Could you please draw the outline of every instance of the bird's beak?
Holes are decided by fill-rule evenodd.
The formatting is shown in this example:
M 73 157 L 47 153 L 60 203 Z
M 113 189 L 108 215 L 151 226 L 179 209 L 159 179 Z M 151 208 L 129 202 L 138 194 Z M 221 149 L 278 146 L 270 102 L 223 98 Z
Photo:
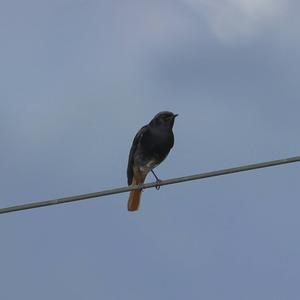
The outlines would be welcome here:
M 174 114 L 173 116 L 174 120 L 178 115 L 179 114 Z

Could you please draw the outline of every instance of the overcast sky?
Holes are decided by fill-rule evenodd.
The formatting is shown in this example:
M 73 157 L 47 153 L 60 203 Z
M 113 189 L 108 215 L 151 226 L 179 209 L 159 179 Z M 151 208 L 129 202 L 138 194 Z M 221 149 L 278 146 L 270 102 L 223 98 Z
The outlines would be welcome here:
M 174 127 L 175 145 L 168 158 L 156 170 L 161 179 L 187 175 L 251 163 L 300 155 L 299 129 L 300 125 L 300 69 L 299 2 L 290 0 L 138 0 L 117 1 L 100 0 L 1 0 L 0 5 L 0 96 L 1 180 L 0 207 L 72 195 L 93 192 L 126 185 L 126 170 L 128 154 L 135 133 L 159 111 L 169 110 L 179 114 Z M 86 201 L 8 214 L 0 216 L 1 255 L 0 281 L 1 297 L 6 300 L 27 299 L 38 300 L 69 299 L 144 300 L 161 299 L 252 300 L 295 299 L 299 297 L 300 257 L 299 217 L 300 205 L 299 164 L 283 166 L 163 187 L 158 191 L 149 188 L 143 194 L 140 212 L 127 213 L 127 193 Z M 150 174 L 147 181 L 155 180 Z

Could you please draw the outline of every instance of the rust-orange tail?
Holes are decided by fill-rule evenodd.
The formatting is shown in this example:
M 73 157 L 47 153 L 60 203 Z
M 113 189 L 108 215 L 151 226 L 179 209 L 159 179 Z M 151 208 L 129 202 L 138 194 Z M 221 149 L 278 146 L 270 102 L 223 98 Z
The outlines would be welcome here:
M 134 211 L 138 210 L 140 202 L 141 195 L 142 191 L 140 190 L 134 190 L 132 191 L 131 191 L 129 196 L 128 203 L 128 211 Z M 139 180 L 134 177 L 133 176 L 132 185 L 137 185 L 142 183 L 141 180 Z

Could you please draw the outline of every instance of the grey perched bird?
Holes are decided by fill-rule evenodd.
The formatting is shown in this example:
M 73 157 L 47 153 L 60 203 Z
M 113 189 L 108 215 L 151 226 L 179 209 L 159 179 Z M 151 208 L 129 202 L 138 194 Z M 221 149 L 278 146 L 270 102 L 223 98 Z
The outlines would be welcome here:
M 177 115 L 167 111 L 162 111 L 156 115 L 150 122 L 150 123 L 144 126 L 139 130 L 134 139 L 130 150 L 127 171 L 128 185 L 138 185 L 144 183 L 147 174 L 151 171 L 158 181 L 158 178 L 152 170 L 164 160 L 170 151 L 174 144 L 174 137 L 172 129 L 173 129 L 174 121 Z M 128 203 L 128 211 L 135 211 L 139 208 L 141 194 L 141 190 L 134 190 L 130 192 Z

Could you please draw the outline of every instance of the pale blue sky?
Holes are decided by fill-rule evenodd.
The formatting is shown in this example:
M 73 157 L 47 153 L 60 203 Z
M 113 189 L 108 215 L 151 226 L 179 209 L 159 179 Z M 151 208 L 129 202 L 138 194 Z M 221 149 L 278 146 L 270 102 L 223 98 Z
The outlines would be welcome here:
M 132 140 L 137 130 L 161 110 L 170 110 L 180 115 L 174 127 L 175 145 L 167 160 L 157 170 L 157 174 L 163 179 L 251 163 L 299 155 L 300 68 L 299 5 L 296 1 L 270 0 L 181 0 L 165 1 L 27 0 L 1 0 L 0 5 L 0 92 L 1 184 L 0 201 L 1 207 L 71 195 L 92 192 L 125 185 L 127 159 Z M 1 254 L 0 286 L 2 298 L 6 300 L 99 299 L 145 299 L 268 300 L 295 299 L 299 296 L 300 258 L 299 178 L 300 164 L 285 166 L 170 186 L 144 192 L 140 212 L 127 213 L 127 194 L 9 214 L 0 216 Z

